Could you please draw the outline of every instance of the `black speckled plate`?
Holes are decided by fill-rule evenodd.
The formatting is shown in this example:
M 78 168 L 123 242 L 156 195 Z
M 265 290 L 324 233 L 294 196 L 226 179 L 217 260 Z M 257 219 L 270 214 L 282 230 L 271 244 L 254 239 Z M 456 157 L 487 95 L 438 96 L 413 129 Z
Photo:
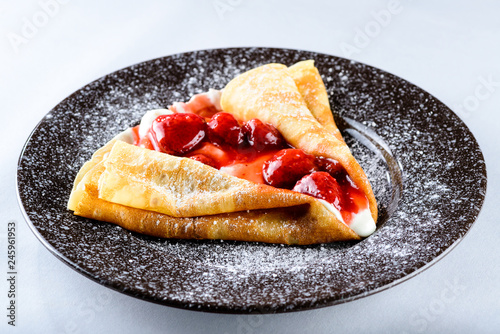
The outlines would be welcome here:
M 303 51 L 265 48 L 231 48 L 183 53 L 141 63 L 108 75 L 89 84 L 68 97 L 47 114 L 33 132 L 20 157 L 18 171 L 18 194 L 27 220 L 32 230 L 47 248 L 68 265 L 99 283 L 130 295 L 162 304 L 190 309 L 233 313 L 294 311 L 342 303 L 383 290 L 413 276 L 434 263 L 461 240 L 470 229 L 482 206 L 486 188 L 486 172 L 482 154 L 472 134 L 452 111 L 428 93 L 400 78 L 369 66 L 333 56 Z M 297 247 L 240 242 L 164 240 L 138 235 L 111 224 L 80 218 L 65 209 L 75 174 L 93 152 L 122 130 L 137 123 L 145 111 L 188 99 L 192 95 L 212 88 L 222 88 L 234 76 L 259 65 L 271 62 L 290 64 L 309 58 L 314 59 L 327 87 L 337 120 L 349 145 L 367 173 L 377 198 L 381 214 L 377 231 L 367 239 L 353 243 L 336 243 L 305 247 Z

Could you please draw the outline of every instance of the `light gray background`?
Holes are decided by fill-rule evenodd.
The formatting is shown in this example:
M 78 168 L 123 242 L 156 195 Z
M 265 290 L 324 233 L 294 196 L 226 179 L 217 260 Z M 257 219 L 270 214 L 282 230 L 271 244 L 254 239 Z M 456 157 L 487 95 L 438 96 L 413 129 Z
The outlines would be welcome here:
M 356 1 L 276 1 L 225 0 L 189 1 L 118 1 L 114 2 L 65 0 L 1 0 L 0 6 L 0 119 L 2 126 L 0 183 L 0 255 L 0 268 L 6 272 L 6 224 L 13 219 L 18 225 L 18 267 L 17 328 L 6 325 L 7 281 L 0 276 L 0 332 L 35 333 L 141 332 L 164 333 L 300 333 L 304 332 L 443 333 L 498 332 L 500 325 L 500 277 L 499 173 L 500 75 L 500 4 L 496 1 Z M 275 315 L 224 315 L 193 312 L 157 305 L 129 297 L 101 286 L 72 270 L 49 253 L 29 230 L 18 207 L 15 186 L 17 159 L 29 134 L 43 116 L 60 101 L 87 83 L 113 71 L 148 59 L 191 50 L 235 46 L 261 46 L 303 49 L 352 58 L 391 72 L 427 90 L 454 110 L 474 133 L 484 153 L 488 169 L 488 192 L 481 214 L 469 234 L 454 250 L 435 265 L 410 280 L 383 292 L 353 302 L 317 310 Z

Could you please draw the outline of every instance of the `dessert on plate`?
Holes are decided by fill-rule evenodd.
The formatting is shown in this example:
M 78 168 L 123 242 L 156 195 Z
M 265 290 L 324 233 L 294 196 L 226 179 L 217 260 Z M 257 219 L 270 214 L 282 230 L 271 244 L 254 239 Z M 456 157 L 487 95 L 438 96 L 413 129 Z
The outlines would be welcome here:
M 166 238 L 239 240 L 291 244 L 311 244 L 358 239 L 370 235 L 376 229 L 377 205 L 369 181 L 342 138 L 332 116 L 325 86 L 311 59 L 288 67 L 281 64 L 267 64 L 244 73 L 231 80 L 222 91 L 213 90 L 193 96 L 187 103 L 176 102 L 167 109 L 150 110 L 143 117 L 139 125 L 124 131 L 94 153 L 91 159 L 83 165 L 76 177 L 67 207 L 79 216 L 113 223 L 135 232 Z

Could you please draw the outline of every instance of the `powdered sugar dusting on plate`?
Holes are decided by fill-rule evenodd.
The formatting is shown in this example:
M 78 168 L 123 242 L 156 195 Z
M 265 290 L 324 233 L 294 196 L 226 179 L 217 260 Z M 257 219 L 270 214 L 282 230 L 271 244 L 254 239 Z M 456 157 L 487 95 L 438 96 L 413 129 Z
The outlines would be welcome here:
M 140 298 L 183 308 L 230 312 L 277 312 L 311 308 L 334 304 L 361 297 L 388 287 L 409 277 L 437 259 L 460 240 L 469 230 L 481 207 L 486 186 L 485 164 L 478 145 L 464 124 L 449 109 L 426 92 L 399 78 L 375 68 L 336 57 L 304 51 L 260 48 L 236 48 L 201 51 L 175 55 L 149 61 L 112 73 L 82 88 L 56 106 L 39 124 L 28 141 L 19 162 L 18 181 L 19 196 L 30 226 L 50 250 L 74 268 L 100 283 Z M 65 209 L 75 174 L 93 152 L 124 129 L 137 124 L 146 110 L 167 107 L 175 101 L 186 101 L 193 95 L 212 88 L 221 89 L 233 77 L 249 69 L 269 62 L 281 62 L 289 65 L 304 59 L 313 59 L 324 79 L 338 124 L 342 128 L 347 143 L 367 174 L 378 200 L 381 219 L 378 229 L 373 235 L 359 242 L 339 243 L 300 247 L 256 243 L 157 239 L 132 233 L 114 225 L 80 218 Z

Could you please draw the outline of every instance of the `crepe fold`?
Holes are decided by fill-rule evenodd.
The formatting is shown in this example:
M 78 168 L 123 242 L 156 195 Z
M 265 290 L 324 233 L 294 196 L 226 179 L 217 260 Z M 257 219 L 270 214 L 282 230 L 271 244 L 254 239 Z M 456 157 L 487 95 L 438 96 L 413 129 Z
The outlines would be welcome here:
M 113 223 L 132 231 L 158 237 L 192 239 L 218 239 L 293 244 L 310 244 L 360 239 L 358 235 L 341 221 L 318 200 L 312 197 L 292 191 L 255 183 L 234 177 L 192 159 L 178 157 L 142 148 L 117 140 L 113 140 L 93 154 L 93 158 L 83 166 L 77 176 L 67 206 L 79 216 Z M 266 65 L 243 74 L 229 83 L 224 90 L 221 101 L 224 111 L 232 113 L 243 122 L 256 117 L 277 127 L 290 144 L 311 154 L 334 158 L 341 163 L 353 179 L 367 194 L 371 209 L 373 194 L 366 177 L 341 138 L 336 137 L 338 130 L 332 118 L 323 82 L 312 62 L 302 62 L 288 69 L 283 65 L 275 64 Z M 376 203 L 375 210 L 370 211 L 376 222 Z M 317 120 L 327 124 L 326 128 Z M 315 147 L 311 140 L 320 147 Z
M 238 118 L 246 120 L 256 118 L 273 125 L 278 129 L 289 144 L 311 155 L 335 159 L 342 165 L 352 180 L 364 193 L 367 197 L 372 218 L 376 223 L 378 215 L 377 203 L 370 184 L 366 175 L 343 140 L 338 138 L 338 130 L 332 118 L 326 116 L 326 108 L 330 109 L 328 102 L 324 97 L 326 90 L 319 74 L 310 68 L 315 66 L 310 62 L 299 62 L 289 69 L 283 64 L 269 64 L 247 71 L 229 82 L 226 86 L 221 98 L 221 105 L 224 111 L 231 113 Z M 297 87 L 301 87 L 304 97 Z
M 121 141 L 113 140 L 95 153 L 91 160 L 84 165 L 78 175 L 67 207 L 79 216 L 113 223 L 135 232 L 164 238 L 199 239 L 215 239 L 265 242 L 269 243 L 302 244 L 322 243 L 334 241 L 360 239 L 346 224 L 332 224 L 331 213 L 320 203 L 311 197 L 290 191 L 257 184 L 230 176 L 194 160 L 172 156 L 134 146 Z M 107 192 L 110 187 L 102 185 L 115 178 L 105 174 L 114 175 L 117 159 L 125 153 L 129 154 L 126 160 L 118 164 L 129 164 L 128 168 L 136 169 L 135 165 L 142 158 L 148 159 L 148 167 L 134 172 L 143 175 L 136 178 L 164 175 L 164 179 L 146 187 L 150 189 L 156 187 L 151 193 L 163 193 L 166 198 L 176 198 L 170 202 L 181 204 L 170 204 L 169 209 L 177 208 L 177 213 L 182 211 L 207 210 L 207 205 L 199 205 L 196 198 L 204 201 L 203 197 L 217 196 L 227 191 L 232 192 L 240 187 L 249 187 L 242 195 L 238 194 L 239 200 L 229 200 L 229 205 L 225 195 L 219 205 L 210 203 L 208 211 L 228 210 L 224 213 L 189 217 L 175 217 L 158 211 L 159 204 L 154 199 L 156 195 L 136 193 L 137 189 L 126 189 L 131 186 L 142 187 L 142 181 L 118 181 L 117 191 Z M 164 174 L 165 168 L 177 163 L 186 164 L 180 169 L 192 175 L 204 175 L 204 192 L 196 190 L 197 179 L 186 178 L 181 172 L 177 174 Z M 179 186 L 192 198 L 188 201 L 172 193 L 177 193 Z M 168 188 L 169 180 L 181 178 L 182 186 L 176 185 L 172 188 Z M 238 204 L 253 208 L 246 211 L 230 211 L 238 209 Z M 145 209 L 141 203 L 148 197 L 151 204 Z M 134 191 L 135 196 L 125 195 L 121 197 L 122 192 Z M 219 178 L 226 178 L 225 182 L 220 183 L 212 181 Z M 262 209 L 271 206 L 277 206 L 276 208 Z

